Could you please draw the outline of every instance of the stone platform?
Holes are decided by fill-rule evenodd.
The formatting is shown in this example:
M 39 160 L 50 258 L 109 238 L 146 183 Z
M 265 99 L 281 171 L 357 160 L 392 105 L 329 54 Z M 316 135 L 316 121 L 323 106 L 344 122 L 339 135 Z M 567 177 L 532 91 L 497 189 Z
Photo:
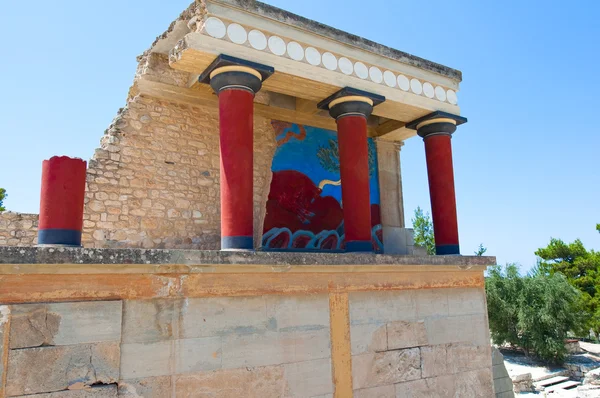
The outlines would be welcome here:
M 495 263 L 494 257 L 454 256 L 394 256 L 371 254 L 347 254 L 120 249 L 96 249 L 45 247 L 0 247 L 0 370 L 1 390 L 6 396 L 91 397 L 232 397 L 378 397 L 433 396 L 443 390 L 451 396 L 492 397 L 491 360 L 483 272 L 487 265 Z

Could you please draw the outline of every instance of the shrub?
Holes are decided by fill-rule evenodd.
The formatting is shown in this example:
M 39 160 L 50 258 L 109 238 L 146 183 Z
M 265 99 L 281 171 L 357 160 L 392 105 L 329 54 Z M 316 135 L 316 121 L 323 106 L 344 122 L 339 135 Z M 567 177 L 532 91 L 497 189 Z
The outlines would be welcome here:
M 565 341 L 568 332 L 580 328 L 583 321 L 581 314 L 579 292 L 571 286 L 565 277 L 559 273 L 548 275 L 538 270 L 529 275 L 521 276 L 516 265 L 510 264 L 504 267 L 496 266 L 491 269 L 486 280 L 486 288 L 490 329 L 495 345 L 507 343 L 520 348 L 528 355 L 535 355 L 543 360 L 558 363 L 562 362 L 566 355 Z

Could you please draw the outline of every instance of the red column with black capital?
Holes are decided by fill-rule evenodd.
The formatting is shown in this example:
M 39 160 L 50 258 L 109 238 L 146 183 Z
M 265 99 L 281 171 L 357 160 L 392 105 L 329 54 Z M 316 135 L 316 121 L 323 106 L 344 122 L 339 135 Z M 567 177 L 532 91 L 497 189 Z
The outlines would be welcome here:
M 220 189 L 221 211 L 221 250 L 250 250 L 254 249 L 253 236 L 253 102 L 255 93 L 262 87 L 261 75 L 251 68 L 238 66 L 229 66 L 215 69 L 210 76 L 210 83 L 217 94 L 219 101 L 220 145 Z
M 373 108 L 373 101 L 369 98 L 362 96 L 348 96 L 340 96 L 329 103 L 329 109 L 331 116 L 336 118 L 337 124 L 343 210 L 346 251 L 361 252 L 369 252 L 373 250 L 371 234 L 371 217 L 369 171 L 367 125 L 367 119 Z

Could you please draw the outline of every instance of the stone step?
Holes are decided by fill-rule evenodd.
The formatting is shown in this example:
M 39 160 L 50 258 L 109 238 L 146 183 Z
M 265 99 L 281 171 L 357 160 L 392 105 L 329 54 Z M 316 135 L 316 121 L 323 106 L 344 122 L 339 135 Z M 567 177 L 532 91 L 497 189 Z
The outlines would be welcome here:
M 534 385 L 537 388 L 541 388 L 546 387 L 569 380 L 569 378 L 565 376 L 555 376 L 550 378 L 535 382 Z
M 568 369 L 564 369 L 562 370 L 553 372 L 537 378 L 533 379 L 533 383 L 535 383 L 555 377 L 560 376 L 569 376 L 569 372 L 570 373 Z
M 563 389 L 564 390 L 566 390 L 574 388 L 581 384 L 580 382 L 570 381 L 570 380 L 565 382 L 553 385 L 549 387 L 545 388 L 544 392 L 548 393 Z

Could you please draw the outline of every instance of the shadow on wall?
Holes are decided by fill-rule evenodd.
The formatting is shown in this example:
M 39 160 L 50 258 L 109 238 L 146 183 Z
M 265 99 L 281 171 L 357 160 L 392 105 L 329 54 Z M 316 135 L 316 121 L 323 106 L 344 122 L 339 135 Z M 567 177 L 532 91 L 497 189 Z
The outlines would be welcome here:
M 329 130 L 277 121 L 273 121 L 278 146 L 273 159 L 272 170 L 273 176 L 266 208 L 262 246 L 267 249 L 293 250 L 299 249 L 325 251 L 345 249 L 343 211 L 337 133 Z M 375 250 L 379 252 L 383 250 L 382 228 L 380 219 L 379 190 L 377 167 L 377 155 L 374 140 L 368 138 L 372 232 L 372 239 Z

